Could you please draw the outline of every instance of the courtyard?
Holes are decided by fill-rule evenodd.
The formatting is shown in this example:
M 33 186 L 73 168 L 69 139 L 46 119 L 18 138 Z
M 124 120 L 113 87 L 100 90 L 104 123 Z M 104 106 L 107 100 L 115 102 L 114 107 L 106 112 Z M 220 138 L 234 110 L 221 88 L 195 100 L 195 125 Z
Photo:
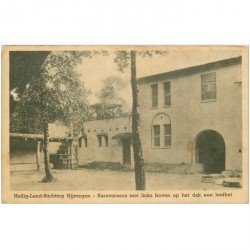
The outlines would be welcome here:
M 45 184 L 40 182 L 44 176 L 44 171 L 38 172 L 34 170 L 11 171 L 10 174 L 11 190 L 14 191 L 81 191 L 85 190 L 88 191 L 93 191 L 97 190 L 101 191 L 122 190 L 135 190 L 134 171 L 117 171 L 109 170 L 87 169 L 65 170 L 54 170 L 53 168 L 52 172 L 57 181 Z M 231 189 L 233 188 L 228 188 L 212 183 L 207 183 L 201 182 L 203 174 L 176 174 L 168 173 L 146 172 L 146 178 L 147 190 L 202 190 Z

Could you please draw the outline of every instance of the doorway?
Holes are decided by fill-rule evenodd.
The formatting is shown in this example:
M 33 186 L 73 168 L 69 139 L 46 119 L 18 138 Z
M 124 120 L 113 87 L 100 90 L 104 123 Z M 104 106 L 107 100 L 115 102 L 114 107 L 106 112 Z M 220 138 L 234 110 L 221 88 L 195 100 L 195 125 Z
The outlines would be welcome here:
M 213 130 L 205 130 L 200 133 L 197 137 L 196 142 L 195 152 L 196 162 L 197 163 L 203 164 L 204 168 L 204 173 L 210 174 L 213 173 L 220 173 L 225 170 L 225 143 L 223 137 L 217 132 Z

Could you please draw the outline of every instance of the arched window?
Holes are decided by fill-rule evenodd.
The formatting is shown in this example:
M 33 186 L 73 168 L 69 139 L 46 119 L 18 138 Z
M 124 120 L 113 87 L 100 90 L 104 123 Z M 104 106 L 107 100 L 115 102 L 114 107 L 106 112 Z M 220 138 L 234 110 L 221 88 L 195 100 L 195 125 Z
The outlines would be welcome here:
M 108 147 L 108 135 L 104 133 L 101 133 L 97 135 L 99 147 Z
M 159 113 L 153 118 L 152 125 L 152 147 L 155 148 L 170 148 L 171 146 L 171 124 L 170 119 L 168 115 L 164 113 Z

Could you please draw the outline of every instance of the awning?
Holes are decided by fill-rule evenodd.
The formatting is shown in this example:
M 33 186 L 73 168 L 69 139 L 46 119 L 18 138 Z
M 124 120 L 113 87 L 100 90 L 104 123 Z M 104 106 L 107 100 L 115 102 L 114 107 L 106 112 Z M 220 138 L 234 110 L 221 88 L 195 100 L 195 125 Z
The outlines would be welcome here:
M 42 134 L 28 134 L 14 133 L 10 133 L 9 135 L 11 139 L 18 140 L 28 140 L 43 141 L 44 138 Z M 68 141 L 72 141 L 74 139 L 71 137 L 57 137 L 53 136 L 55 137 L 49 137 L 49 141 L 54 142 Z
M 113 139 L 117 139 L 119 141 L 124 140 L 122 139 L 132 140 L 132 133 L 130 132 L 126 132 L 128 133 L 119 133 L 114 136 L 113 135 Z

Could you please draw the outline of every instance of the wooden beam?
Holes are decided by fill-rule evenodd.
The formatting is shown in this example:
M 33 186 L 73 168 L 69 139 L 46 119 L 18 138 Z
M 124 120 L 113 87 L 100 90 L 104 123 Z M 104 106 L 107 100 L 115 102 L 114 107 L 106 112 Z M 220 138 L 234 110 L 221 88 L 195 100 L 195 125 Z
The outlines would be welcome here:
M 37 167 L 37 171 L 40 171 L 41 167 L 41 161 L 40 163 L 41 157 L 41 142 L 38 141 L 36 145 L 36 159 Z

